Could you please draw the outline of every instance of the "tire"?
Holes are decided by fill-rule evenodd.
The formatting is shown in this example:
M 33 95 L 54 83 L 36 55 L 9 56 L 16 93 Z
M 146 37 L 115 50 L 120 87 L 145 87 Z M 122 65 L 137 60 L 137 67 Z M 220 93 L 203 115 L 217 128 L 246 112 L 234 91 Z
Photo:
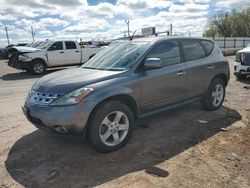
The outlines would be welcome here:
M 101 105 L 94 111 L 92 117 L 91 115 L 90 123 L 88 127 L 88 136 L 91 143 L 97 151 L 105 153 L 110 152 L 117 150 L 121 148 L 127 144 L 131 136 L 134 129 L 135 119 L 134 121 L 134 116 L 132 112 L 129 107 L 117 101 L 110 101 Z M 114 119 L 119 118 L 116 120 Z
M 39 75 L 43 74 L 46 70 L 46 66 L 45 65 L 42 61 L 36 60 L 32 63 L 31 71 L 30 69 L 30 71 L 34 74 Z
M 210 84 L 206 94 L 205 95 L 202 99 L 201 102 L 202 106 L 204 109 L 212 111 L 217 110 L 220 108 L 223 103 L 225 96 L 225 85 L 226 85 L 224 81 L 218 78 L 215 78 Z

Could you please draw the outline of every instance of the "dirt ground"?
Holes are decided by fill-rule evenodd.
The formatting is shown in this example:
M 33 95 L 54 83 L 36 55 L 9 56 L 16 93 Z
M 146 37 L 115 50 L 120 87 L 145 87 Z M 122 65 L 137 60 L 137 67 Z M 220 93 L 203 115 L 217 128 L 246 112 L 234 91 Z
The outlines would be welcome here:
M 49 134 L 36 129 L 26 120 L 21 110 L 26 94 L 33 84 L 39 77 L 30 75 L 24 72 L 9 68 L 2 60 L 0 62 L 0 187 L 92 187 L 96 186 L 105 187 L 188 187 L 223 187 L 227 188 L 234 187 L 250 187 L 250 78 L 243 80 L 236 80 L 233 74 L 227 88 L 226 97 L 223 108 L 214 112 L 203 111 L 198 102 L 146 118 L 140 122 L 127 146 L 119 151 L 107 154 L 97 153 L 88 142 L 73 138 L 64 138 Z M 228 57 L 232 66 L 234 57 Z

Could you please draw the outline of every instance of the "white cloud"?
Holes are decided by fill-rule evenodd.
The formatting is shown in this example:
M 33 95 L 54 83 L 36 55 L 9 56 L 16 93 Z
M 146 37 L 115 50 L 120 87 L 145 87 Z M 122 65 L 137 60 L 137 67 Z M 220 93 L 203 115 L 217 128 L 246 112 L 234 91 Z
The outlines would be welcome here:
M 199 4 L 193 3 L 192 1 L 190 2 L 189 2 L 183 5 L 174 4 L 170 6 L 169 11 L 172 12 L 178 13 L 181 12 L 185 11 L 190 12 L 197 12 L 201 11 L 208 10 L 209 6 L 209 4 Z
M 106 28 L 110 25 L 109 24 L 105 19 L 88 19 L 90 20 L 86 20 L 78 22 L 76 25 L 70 26 L 65 28 L 64 31 L 67 32 L 81 32 L 85 31 L 86 32 L 98 30 Z
M 48 38 L 53 38 L 58 39 L 62 38 L 73 39 L 82 37 L 85 39 L 97 39 L 121 37 L 127 30 L 127 26 L 123 20 L 130 20 L 130 28 L 131 32 L 137 30 L 138 35 L 143 27 L 155 26 L 157 31 L 164 31 L 168 30 L 171 22 L 175 33 L 184 35 L 190 32 L 195 35 L 201 35 L 209 16 L 214 13 L 216 9 L 223 10 L 234 7 L 244 7 L 248 4 L 249 0 L 164 0 L 117 0 L 114 4 L 101 1 L 96 5 L 89 5 L 87 0 L 74 0 L 70 1 L 56 0 L 0 0 L 0 41 L 5 41 L 5 36 L 4 25 L 8 26 L 10 37 L 12 39 L 23 41 L 31 41 L 30 27 L 33 26 L 36 33 L 36 38 L 40 40 Z M 209 9 L 212 5 L 213 9 Z
M 4 14 L 0 14 L 0 20 L 4 20 L 11 21 L 18 19 L 17 18 L 11 15 L 7 14 L 3 15 Z
M 121 6 L 126 6 L 126 7 L 136 11 L 141 10 L 141 11 L 144 10 L 151 8 L 164 8 L 169 7 L 172 3 L 170 1 L 162 0 L 118 0 L 116 4 L 118 7 Z
M 53 18 L 47 17 L 49 18 L 41 18 L 38 23 L 38 25 L 41 25 L 46 27 L 47 26 L 59 26 L 61 25 L 65 27 L 65 26 L 69 25 L 69 22 L 65 20 L 62 20 L 57 18 Z

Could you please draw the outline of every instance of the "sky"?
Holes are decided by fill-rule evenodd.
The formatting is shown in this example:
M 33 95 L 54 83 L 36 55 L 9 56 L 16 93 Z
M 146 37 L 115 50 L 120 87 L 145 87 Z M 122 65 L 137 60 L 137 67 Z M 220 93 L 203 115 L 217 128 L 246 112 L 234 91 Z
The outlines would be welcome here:
M 136 34 L 141 34 L 141 28 L 148 27 L 156 27 L 156 32 L 168 31 L 171 22 L 173 26 L 173 34 L 184 35 L 201 36 L 209 19 L 219 12 L 223 12 L 231 10 L 232 8 L 241 9 L 249 5 L 249 0 L 0 0 L 0 47 L 7 44 L 5 29 L 7 27 L 11 43 L 28 42 L 32 42 L 31 27 L 33 27 L 35 35 L 35 40 L 38 41 L 49 39 L 67 39 L 78 40 L 81 38 L 84 40 L 105 40 L 122 37 L 127 30 L 127 26 L 124 20 L 129 20 L 131 33 L 136 30 Z

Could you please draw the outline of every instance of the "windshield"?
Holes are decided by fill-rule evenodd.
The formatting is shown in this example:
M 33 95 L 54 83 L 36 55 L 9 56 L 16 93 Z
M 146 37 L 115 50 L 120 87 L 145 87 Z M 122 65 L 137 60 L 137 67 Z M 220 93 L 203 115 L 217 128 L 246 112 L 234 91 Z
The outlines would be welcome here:
M 25 46 L 27 47 L 31 47 L 35 44 L 34 43 L 30 43 Z
M 54 44 L 54 41 L 47 41 L 43 43 L 38 45 L 37 48 L 41 49 L 45 49 L 49 47 L 53 42 Z
M 85 63 L 85 64 L 81 66 L 84 68 L 94 69 L 105 70 L 115 70 L 120 71 L 125 70 L 132 66 L 136 61 L 137 59 L 144 51 L 149 45 L 149 43 L 143 42 L 121 42 L 123 43 L 118 43 L 114 44 L 107 48 L 103 50 L 96 55 Z

